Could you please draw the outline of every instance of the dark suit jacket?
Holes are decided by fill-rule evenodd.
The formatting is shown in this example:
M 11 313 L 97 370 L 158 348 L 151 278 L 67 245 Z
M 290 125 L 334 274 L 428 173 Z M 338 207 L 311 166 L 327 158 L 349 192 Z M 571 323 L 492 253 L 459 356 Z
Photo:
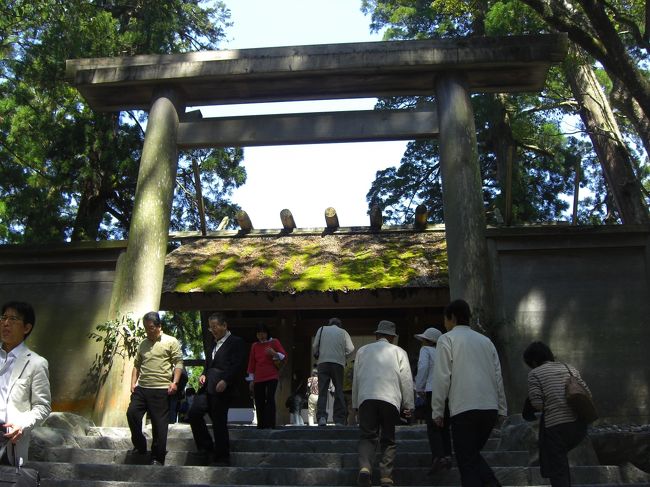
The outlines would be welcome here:
M 231 334 L 220 347 L 213 358 L 210 356 L 214 347 L 214 342 L 210 348 L 203 373 L 206 377 L 206 381 L 204 385 L 204 390 L 210 394 L 215 394 L 214 388 L 219 381 L 223 379 L 228 385 L 224 393 L 232 394 L 237 390 L 236 383 L 243 379 L 246 360 L 246 349 L 245 342 L 241 338 Z

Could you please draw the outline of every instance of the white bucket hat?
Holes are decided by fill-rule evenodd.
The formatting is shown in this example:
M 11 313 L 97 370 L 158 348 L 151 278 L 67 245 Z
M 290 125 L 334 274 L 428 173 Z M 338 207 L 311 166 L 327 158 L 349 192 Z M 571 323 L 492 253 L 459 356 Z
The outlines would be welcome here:
M 426 329 L 423 333 L 414 335 L 417 339 L 421 341 L 426 340 L 431 342 L 436 343 L 442 334 L 442 332 L 436 328 L 432 327 Z

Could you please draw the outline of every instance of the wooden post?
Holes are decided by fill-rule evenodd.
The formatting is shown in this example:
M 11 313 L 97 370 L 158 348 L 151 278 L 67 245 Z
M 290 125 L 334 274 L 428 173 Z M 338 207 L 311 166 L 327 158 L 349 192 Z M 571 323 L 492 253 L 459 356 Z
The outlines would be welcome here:
M 574 190 L 573 204 L 572 215 L 572 225 L 577 225 L 577 219 L 579 200 L 580 175 L 581 167 L 581 160 L 577 157 L 575 167 Z
M 416 207 L 414 221 L 414 226 L 416 230 L 423 230 L 426 228 L 427 224 L 428 213 L 427 209 L 425 205 L 419 205 Z
M 451 299 L 463 298 L 471 305 L 475 317 L 485 325 L 492 322 L 492 292 L 489 274 L 487 242 L 485 236 L 486 225 L 474 119 L 470 98 L 463 81 L 458 75 L 452 73 L 438 77 L 436 84 L 440 136 L 439 140 L 444 212 L 448 258 L 450 294 Z
M 373 205 L 370 210 L 370 226 L 373 231 L 377 231 L 380 230 L 383 224 L 383 217 L 381 208 L 377 205 Z
M 337 214 L 336 210 L 332 207 L 328 207 L 325 211 L 325 217 L 326 225 L 328 230 L 335 230 L 339 227 L 339 223 Z
M 252 231 L 253 227 L 252 223 L 246 211 L 241 210 L 236 213 L 236 219 L 242 231 L 246 233 Z
M 296 227 L 295 221 L 291 212 L 289 209 L 283 209 L 280 214 L 280 218 L 285 232 L 289 233 L 293 231 Z
M 199 166 L 196 160 L 192 159 L 192 164 L 194 175 L 196 191 L 196 197 L 200 220 L 201 233 L 203 236 L 207 236 L 207 231 L 204 202 L 202 195 L 202 189 L 200 177 L 200 173 Z
M 167 251 L 167 241 L 178 159 L 176 140 L 179 121 L 179 113 L 183 110 L 180 99 L 173 89 L 160 88 L 154 94 L 149 115 L 139 171 L 127 249 L 118 266 L 111 301 L 111 318 L 120 319 L 129 315 L 135 320 L 139 320 L 147 311 L 157 311 L 160 303 L 165 258 Z M 123 368 L 117 360 L 113 365 L 105 383 L 99 391 L 94 413 L 96 422 L 103 426 L 122 426 L 126 424 L 125 411 L 129 401 L 131 364 L 127 362 Z M 109 402 L 102 402 L 102 398 L 110 398 Z

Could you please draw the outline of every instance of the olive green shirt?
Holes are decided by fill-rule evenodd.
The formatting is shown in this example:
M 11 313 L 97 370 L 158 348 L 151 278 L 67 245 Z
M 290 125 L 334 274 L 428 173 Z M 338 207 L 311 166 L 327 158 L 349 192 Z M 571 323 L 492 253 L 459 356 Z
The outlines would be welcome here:
M 138 385 L 144 388 L 167 389 L 172 380 L 174 368 L 183 368 L 182 354 L 179 343 L 174 337 L 162 333 L 157 341 L 153 342 L 146 337 L 140 344 L 134 365 L 139 370 Z

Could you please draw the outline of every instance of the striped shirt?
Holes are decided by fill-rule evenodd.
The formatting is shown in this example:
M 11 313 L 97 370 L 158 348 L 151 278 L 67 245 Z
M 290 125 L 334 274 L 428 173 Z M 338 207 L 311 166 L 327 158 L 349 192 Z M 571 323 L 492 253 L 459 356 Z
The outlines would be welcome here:
M 576 417 L 567 404 L 565 394 L 565 384 L 570 375 L 564 363 L 554 361 L 545 363 L 531 370 L 528 375 L 528 393 L 532 406 L 544 413 L 544 427 L 549 427 L 576 421 Z M 572 374 L 589 390 L 576 369 L 569 365 Z

